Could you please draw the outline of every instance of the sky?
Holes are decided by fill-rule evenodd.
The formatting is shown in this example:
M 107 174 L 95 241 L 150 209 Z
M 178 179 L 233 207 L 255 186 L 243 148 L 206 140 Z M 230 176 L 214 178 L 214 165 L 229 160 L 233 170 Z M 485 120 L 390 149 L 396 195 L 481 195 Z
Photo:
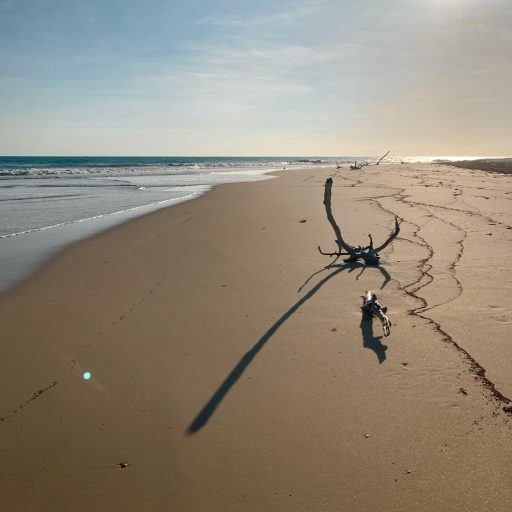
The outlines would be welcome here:
M 209 0 L 0 0 L 0 155 L 78 155 L 305 156 L 380 155 L 390 149 L 393 155 L 512 156 L 512 0 Z

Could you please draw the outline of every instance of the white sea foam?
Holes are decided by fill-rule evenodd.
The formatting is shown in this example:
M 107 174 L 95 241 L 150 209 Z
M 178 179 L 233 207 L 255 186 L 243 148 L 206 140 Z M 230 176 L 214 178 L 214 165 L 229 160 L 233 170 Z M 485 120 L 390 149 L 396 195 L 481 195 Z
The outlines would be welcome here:
M 196 192 L 191 192 L 191 193 L 180 197 L 163 200 L 134 207 L 116 211 L 106 214 L 100 214 L 84 218 L 76 219 L 71 221 L 59 223 L 32 229 L 1 235 L 0 239 L 10 238 L 21 235 L 53 229 L 65 226 L 94 220 L 124 214 L 131 212 L 135 212 L 146 209 L 152 209 L 158 206 L 163 206 L 170 203 L 181 202 L 192 198 L 196 196 Z

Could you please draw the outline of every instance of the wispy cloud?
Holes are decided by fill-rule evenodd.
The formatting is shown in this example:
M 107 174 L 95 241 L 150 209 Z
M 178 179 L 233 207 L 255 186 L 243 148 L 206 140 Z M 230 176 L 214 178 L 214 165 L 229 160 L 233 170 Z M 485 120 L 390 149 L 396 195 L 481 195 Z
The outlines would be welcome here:
M 324 51 L 301 45 L 286 45 L 274 45 L 267 47 L 233 48 L 225 47 L 203 46 L 204 50 L 208 52 L 208 57 L 218 64 L 228 63 L 267 62 L 279 62 L 284 65 L 290 64 L 295 65 L 306 65 L 314 62 L 318 62 L 327 60 L 332 57 L 324 52 Z
M 308 93 L 311 89 L 305 84 L 287 82 L 273 76 L 257 75 L 243 76 L 234 71 L 208 71 L 176 70 L 168 75 L 159 75 L 151 78 L 152 82 L 160 97 L 166 101 L 176 100 L 180 104 L 179 109 L 187 111 L 191 116 L 195 112 L 200 112 L 204 119 L 208 119 L 221 113 L 243 117 L 249 112 L 261 114 L 261 109 L 276 108 L 276 102 L 283 98 L 300 97 Z
M 332 3 L 332 0 L 302 0 L 302 1 L 285 4 L 274 4 L 265 11 L 264 9 L 259 9 L 252 11 L 249 16 L 244 8 L 244 14 L 214 12 L 201 17 L 196 20 L 196 23 L 200 25 L 210 25 L 224 27 L 239 27 L 243 28 L 252 27 L 265 27 L 272 28 L 288 26 L 315 13 L 321 12 L 322 7 Z

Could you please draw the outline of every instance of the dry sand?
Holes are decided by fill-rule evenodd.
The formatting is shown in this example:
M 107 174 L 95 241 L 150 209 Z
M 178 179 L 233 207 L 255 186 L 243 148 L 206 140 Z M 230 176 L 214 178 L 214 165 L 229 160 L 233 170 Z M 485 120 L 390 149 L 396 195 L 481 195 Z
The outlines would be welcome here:
M 0 298 L 1 345 L 0 430 L 0 508 L 9 512 L 26 511 L 384 511 L 512 511 L 512 416 L 504 411 L 512 397 L 512 346 L 511 339 L 512 266 L 510 262 L 512 176 L 433 165 L 380 165 L 358 171 L 316 169 L 284 172 L 274 181 L 220 186 L 204 197 L 135 220 L 65 250 L 29 280 Z M 378 244 L 391 233 L 394 212 L 402 219 L 400 236 L 382 254 L 381 268 L 330 263 L 315 247 L 334 250 L 333 235 L 322 204 L 324 179 L 334 176 L 333 209 L 348 242 L 366 244 L 369 232 Z M 391 337 L 383 338 L 379 323 L 361 322 L 360 297 L 368 289 L 376 290 L 393 323 Z M 93 373 L 89 381 L 82 379 L 84 370 Z

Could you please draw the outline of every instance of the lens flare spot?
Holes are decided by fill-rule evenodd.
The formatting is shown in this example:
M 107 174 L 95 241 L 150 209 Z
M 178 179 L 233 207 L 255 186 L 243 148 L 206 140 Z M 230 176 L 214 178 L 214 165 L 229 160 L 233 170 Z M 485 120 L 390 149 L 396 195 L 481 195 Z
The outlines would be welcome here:
M 89 380 L 91 377 L 91 373 L 87 371 L 88 372 L 84 372 L 83 377 L 84 380 Z

